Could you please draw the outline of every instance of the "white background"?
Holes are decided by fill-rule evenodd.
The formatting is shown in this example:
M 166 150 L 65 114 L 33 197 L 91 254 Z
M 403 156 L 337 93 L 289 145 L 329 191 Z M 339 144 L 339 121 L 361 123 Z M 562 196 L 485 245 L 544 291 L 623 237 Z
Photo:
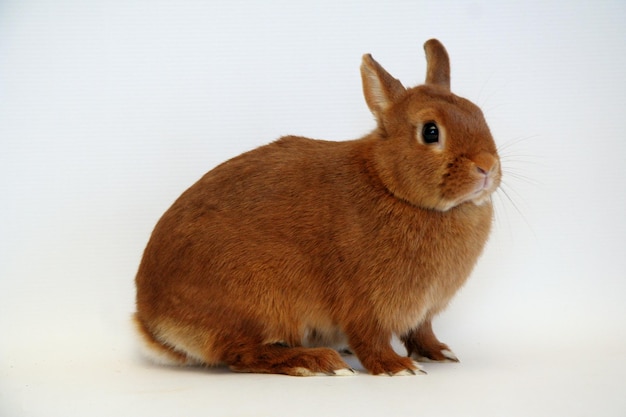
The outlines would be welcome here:
M 89 0 L 2 1 L 0 8 L 0 416 L 130 416 L 255 415 L 626 416 L 626 128 L 626 3 L 618 1 L 559 2 L 347 1 L 293 1 Z M 136 354 L 129 318 L 134 308 L 134 274 L 154 223 L 181 192 L 217 163 L 288 133 L 340 141 L 360 137 L 375 126 L 362 97 L 359 74 L 360 56 L 368 52 L 406 85 L 421 83 L 424 77 L 423 41 L 437 36 L 452 56 L 452 90 L 482 106 L 501 151 L 505 172 L 504 185 L 495 198 L 497 217 L 492 238 L 470 281 L 435 323 L 437 334 L 457 352 L 461 364 L 426 364 L 429 376 L 388 378 L 368 376 L 303 378 L 234 374 L 224 370 L 162 368 L 146 363 Z

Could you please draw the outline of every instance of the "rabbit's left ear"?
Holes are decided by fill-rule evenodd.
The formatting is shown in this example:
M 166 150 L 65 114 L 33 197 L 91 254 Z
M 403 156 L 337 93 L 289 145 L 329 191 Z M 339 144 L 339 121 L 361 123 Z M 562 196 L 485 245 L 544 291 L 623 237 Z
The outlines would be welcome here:
M 369 108 L 378 119 L 382 118 L 382 113 L 394 102 L 401 96 L 405 94 L 406 90 L 402 84 L 388 73 L 380 64 L 374 60 L 370 54 L 365 54 L 362 59 L 361 72 L 363 88 L 365 99 Z
M 426 84 L 435 84 L 450 90 L 450 66 L 448 54 L 444 46 L 436 39 L 429 39 L 424 45 L 424 49 L 426 54 L 427 68 Z

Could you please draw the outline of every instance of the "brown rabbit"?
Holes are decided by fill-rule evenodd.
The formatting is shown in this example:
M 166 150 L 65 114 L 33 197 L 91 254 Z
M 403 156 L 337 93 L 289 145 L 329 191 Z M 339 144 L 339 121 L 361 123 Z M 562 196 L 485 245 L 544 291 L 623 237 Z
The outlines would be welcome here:
M 335 142 L 288 136 L 234 158 L 216 167 L 183 193 L 156 225 L 144 254 L 136 277 L 137 303 L 136 323 L 152 351 L 169 363 L 214 365 L 225 364 L 235 371 L 306 375 L 354 373 L 333 348 L 345 342 L 371 374 L 406 375 L 422 370 L 414 360 L 458 361 L 449 348 L 435 337 L 430 320 L 443 309 L 469 275 L 486 242 L 492 220 L 491 195 L 500 184 L 501 172 L 496 146 L 479 107 L 451 93 L 449 62 L 446 50 L 438 40 L 426 41 L 427 74 L 425 84 L 407 90 L 369 55 L 364 55 L 361 70 L 365 100 L 378 121 L 376 130 L 358 140 Z M 405 343 L 409 357 L 400 356 L 390 346 L 394 333 Z

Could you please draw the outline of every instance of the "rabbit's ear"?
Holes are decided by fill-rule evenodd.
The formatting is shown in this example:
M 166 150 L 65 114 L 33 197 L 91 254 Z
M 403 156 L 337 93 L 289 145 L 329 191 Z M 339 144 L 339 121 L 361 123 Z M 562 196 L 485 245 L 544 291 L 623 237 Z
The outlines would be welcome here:
M 363 55 L 361 68 L 362 82 L 365 99 L 369 108 L 376 117 L 380 119 L 384 111 L 396 100 L 401 96 L 406 93 L 406 90 L 400 82 L 394 78 L 379 64 L 374 60 L 370 54 Z
M 437 39 L 429 39 L 424 45 L 424 49 L 426 54 L 427 66 L 426 84 L 435 84 L 450 90 L 450 66 L 448 54 L 444 46 Z

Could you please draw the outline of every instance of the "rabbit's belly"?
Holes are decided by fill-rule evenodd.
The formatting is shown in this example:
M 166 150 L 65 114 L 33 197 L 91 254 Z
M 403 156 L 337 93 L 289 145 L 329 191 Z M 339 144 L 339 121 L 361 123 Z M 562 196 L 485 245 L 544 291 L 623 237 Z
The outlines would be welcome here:
M 318 326 L 314 327 L 309 327 L 305 329 L 302 341 L 303 346 L 310 347 L 330 347 L 339 350 L 345 349 L 348 345 L 347 337 L 343 331 L 337 326 L 321 327 Z

